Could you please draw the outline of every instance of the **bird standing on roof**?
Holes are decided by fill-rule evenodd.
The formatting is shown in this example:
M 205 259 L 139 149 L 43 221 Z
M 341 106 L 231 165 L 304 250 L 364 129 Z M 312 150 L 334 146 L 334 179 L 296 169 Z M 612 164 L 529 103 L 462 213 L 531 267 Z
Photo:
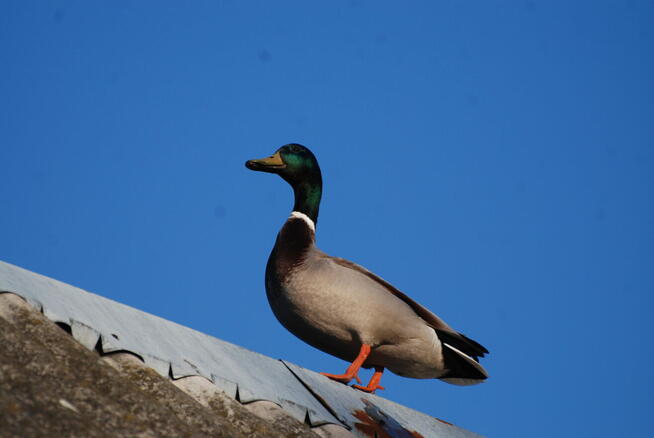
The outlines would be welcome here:
M 293 187 L 295 200 L 293 211 L 280 230 L 266 267 L 265 282 L 268 300 L 275 315 L 282 325 L 300 339 L 321 350 L 352 363 L 343 374 L 323 374 L 331 379 L 346 383 L 354 379 L 359 383 L 355 388 L 368 392 L 383 388 L 379 384 L 384 368 L 404 377 L 419 378 L 437 378 L 452 384 L 469 385 L 484 381 L 489 376 L 477 360 L 487 352 L 484 347 L 453 329 L 437 316 L 370 271 L 348 260 L 330 256 L 318 249 L 315 243 L 315 233 L 322 191 L 322 176 L 317 160 L 309 149 L 299 144 L 286 144 L 268 158 L 246 161 L 246 167 L 252 170 L 278 174 Z M 361 367 L 368 368 L 374 367 L 375 371 L 369 383 L 363 387 L 357 374 Z

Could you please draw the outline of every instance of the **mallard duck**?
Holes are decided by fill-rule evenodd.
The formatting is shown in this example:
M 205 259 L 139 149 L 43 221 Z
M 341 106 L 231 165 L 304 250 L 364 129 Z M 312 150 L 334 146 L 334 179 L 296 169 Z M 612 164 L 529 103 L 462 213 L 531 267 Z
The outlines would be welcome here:
M 318 249 L 314 241 L 322 191 L 321 171 L 313 152 L 300 144 L 286 144 L 268 158 L 248 160 L 245 166 L 252 170 L 278 174 L 293 187 L 295 202 L 292 212 L 280 230 L 266 266 L 265 285 L 268 300 L 274 314 L 281 324 L 294 335 L 316 348 L 351 363 L 343 374 L 320 373 L 330 378 L 347 384 L 354 378 L 358 383 L 353 387 L 370 393 L 383 388 L 379 383 L 385 368 L 400 376 L 423 379 L 436 378 L 452 384 L 469 385 L 484 381 L 489 376 L 477 360 L 488 352 L 483 346 L 453 329 L 437 316 L 383 279 L 361 266 L 345 259 L 330 256 Z M 367 386 L 362 385 L 357 373 L 361 367 L 376 369 Z

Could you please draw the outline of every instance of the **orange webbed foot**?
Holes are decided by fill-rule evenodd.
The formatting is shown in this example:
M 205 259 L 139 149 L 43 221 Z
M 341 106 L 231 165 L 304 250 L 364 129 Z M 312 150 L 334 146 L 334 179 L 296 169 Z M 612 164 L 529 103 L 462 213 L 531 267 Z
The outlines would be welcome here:
M 365 392 L 370 393 L 374 393 L 377 389 L 384 390 L 385 388 L 379 385 L 383 373 L 384 367 L 375 367 L 375 372 L 371 378 L 367 386 L 357 385 L 352 385 L 352 387 Z
M 354 384 L 352 387 L 367 393 L 374 393 L 377 389 L 382 390 L 386 389 L 385 388 L 379 385 L 373 386 L 367 385 L 369 386 L 365 386 Z
M 354 378 L 357 382 L 357 383 L 361 384 L 361 381 L 357 375 L 359 370 L 371 351 L 370 345 L 362 344 L 359 353 L 353 362 L 349 366 L 344 374 L 337 375 L 333 374 L 323 373 L 319 373 L 329 378 L 346 384 Z

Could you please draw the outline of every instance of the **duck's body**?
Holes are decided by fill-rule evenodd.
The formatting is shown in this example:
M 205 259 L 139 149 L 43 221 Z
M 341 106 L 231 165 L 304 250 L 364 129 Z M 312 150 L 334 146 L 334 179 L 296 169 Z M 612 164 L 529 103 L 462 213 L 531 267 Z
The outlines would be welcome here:
M 376 373 L 368 387 L 354 386 L 370 392 L 382 387 L 378 385 L 384 367 L 401 376 L 416 378 L 439 378 L 454 384 L 473 384 L 484 380 L 488 376 L 476 359 L 488 352 L 482 346 L 455 331 L 435 315 L 374 274 L 362 267 L 344 259 L 332 257 L 319 250 L 315 244 L 315 228 L 322 186 L 320 171 L 311 151 L 299 145 L 286 145 L 269 159 L 248 161 L 248 168 L 278 173 L 293 186 L 295 193 L 295 209 L 280 231 L 266 267 L 266 289 L 268 300 L 277 319 L 292 333 L 309 344 L 327 353 L 353 363 L 344 375 L 326 375 L 342 382 L 355 378 L 359 367 L 375 367 Z

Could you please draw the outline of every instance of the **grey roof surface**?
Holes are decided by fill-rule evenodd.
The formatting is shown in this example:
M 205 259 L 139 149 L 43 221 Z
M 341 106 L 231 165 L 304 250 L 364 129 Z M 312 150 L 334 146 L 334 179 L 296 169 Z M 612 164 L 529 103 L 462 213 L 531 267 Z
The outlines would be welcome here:
M 104 353 L 127 351 L 140 356 L 147 365 L 163 376 L 177 378 L 188 376 L 203 376 L 231 397 L 245 403 L 263 400 L 278 404 L 289 414 L 300 421 L 306 421 L 313 427 L 328 424 L 344 426 L 357 436 L 372 436 L 380 430 L 392 437 L 478 437 L 478 435 L 374 395 L 367 394 L 330 380 L 319 374 L 284 361 L 271 358 L 61 282 L 0 261 L 0 292 L 10 292 L 20 296 L 43 313 L 50 320 L 70 326 L 73 337 L 88 349 L 94 349 L 99 342 Z

